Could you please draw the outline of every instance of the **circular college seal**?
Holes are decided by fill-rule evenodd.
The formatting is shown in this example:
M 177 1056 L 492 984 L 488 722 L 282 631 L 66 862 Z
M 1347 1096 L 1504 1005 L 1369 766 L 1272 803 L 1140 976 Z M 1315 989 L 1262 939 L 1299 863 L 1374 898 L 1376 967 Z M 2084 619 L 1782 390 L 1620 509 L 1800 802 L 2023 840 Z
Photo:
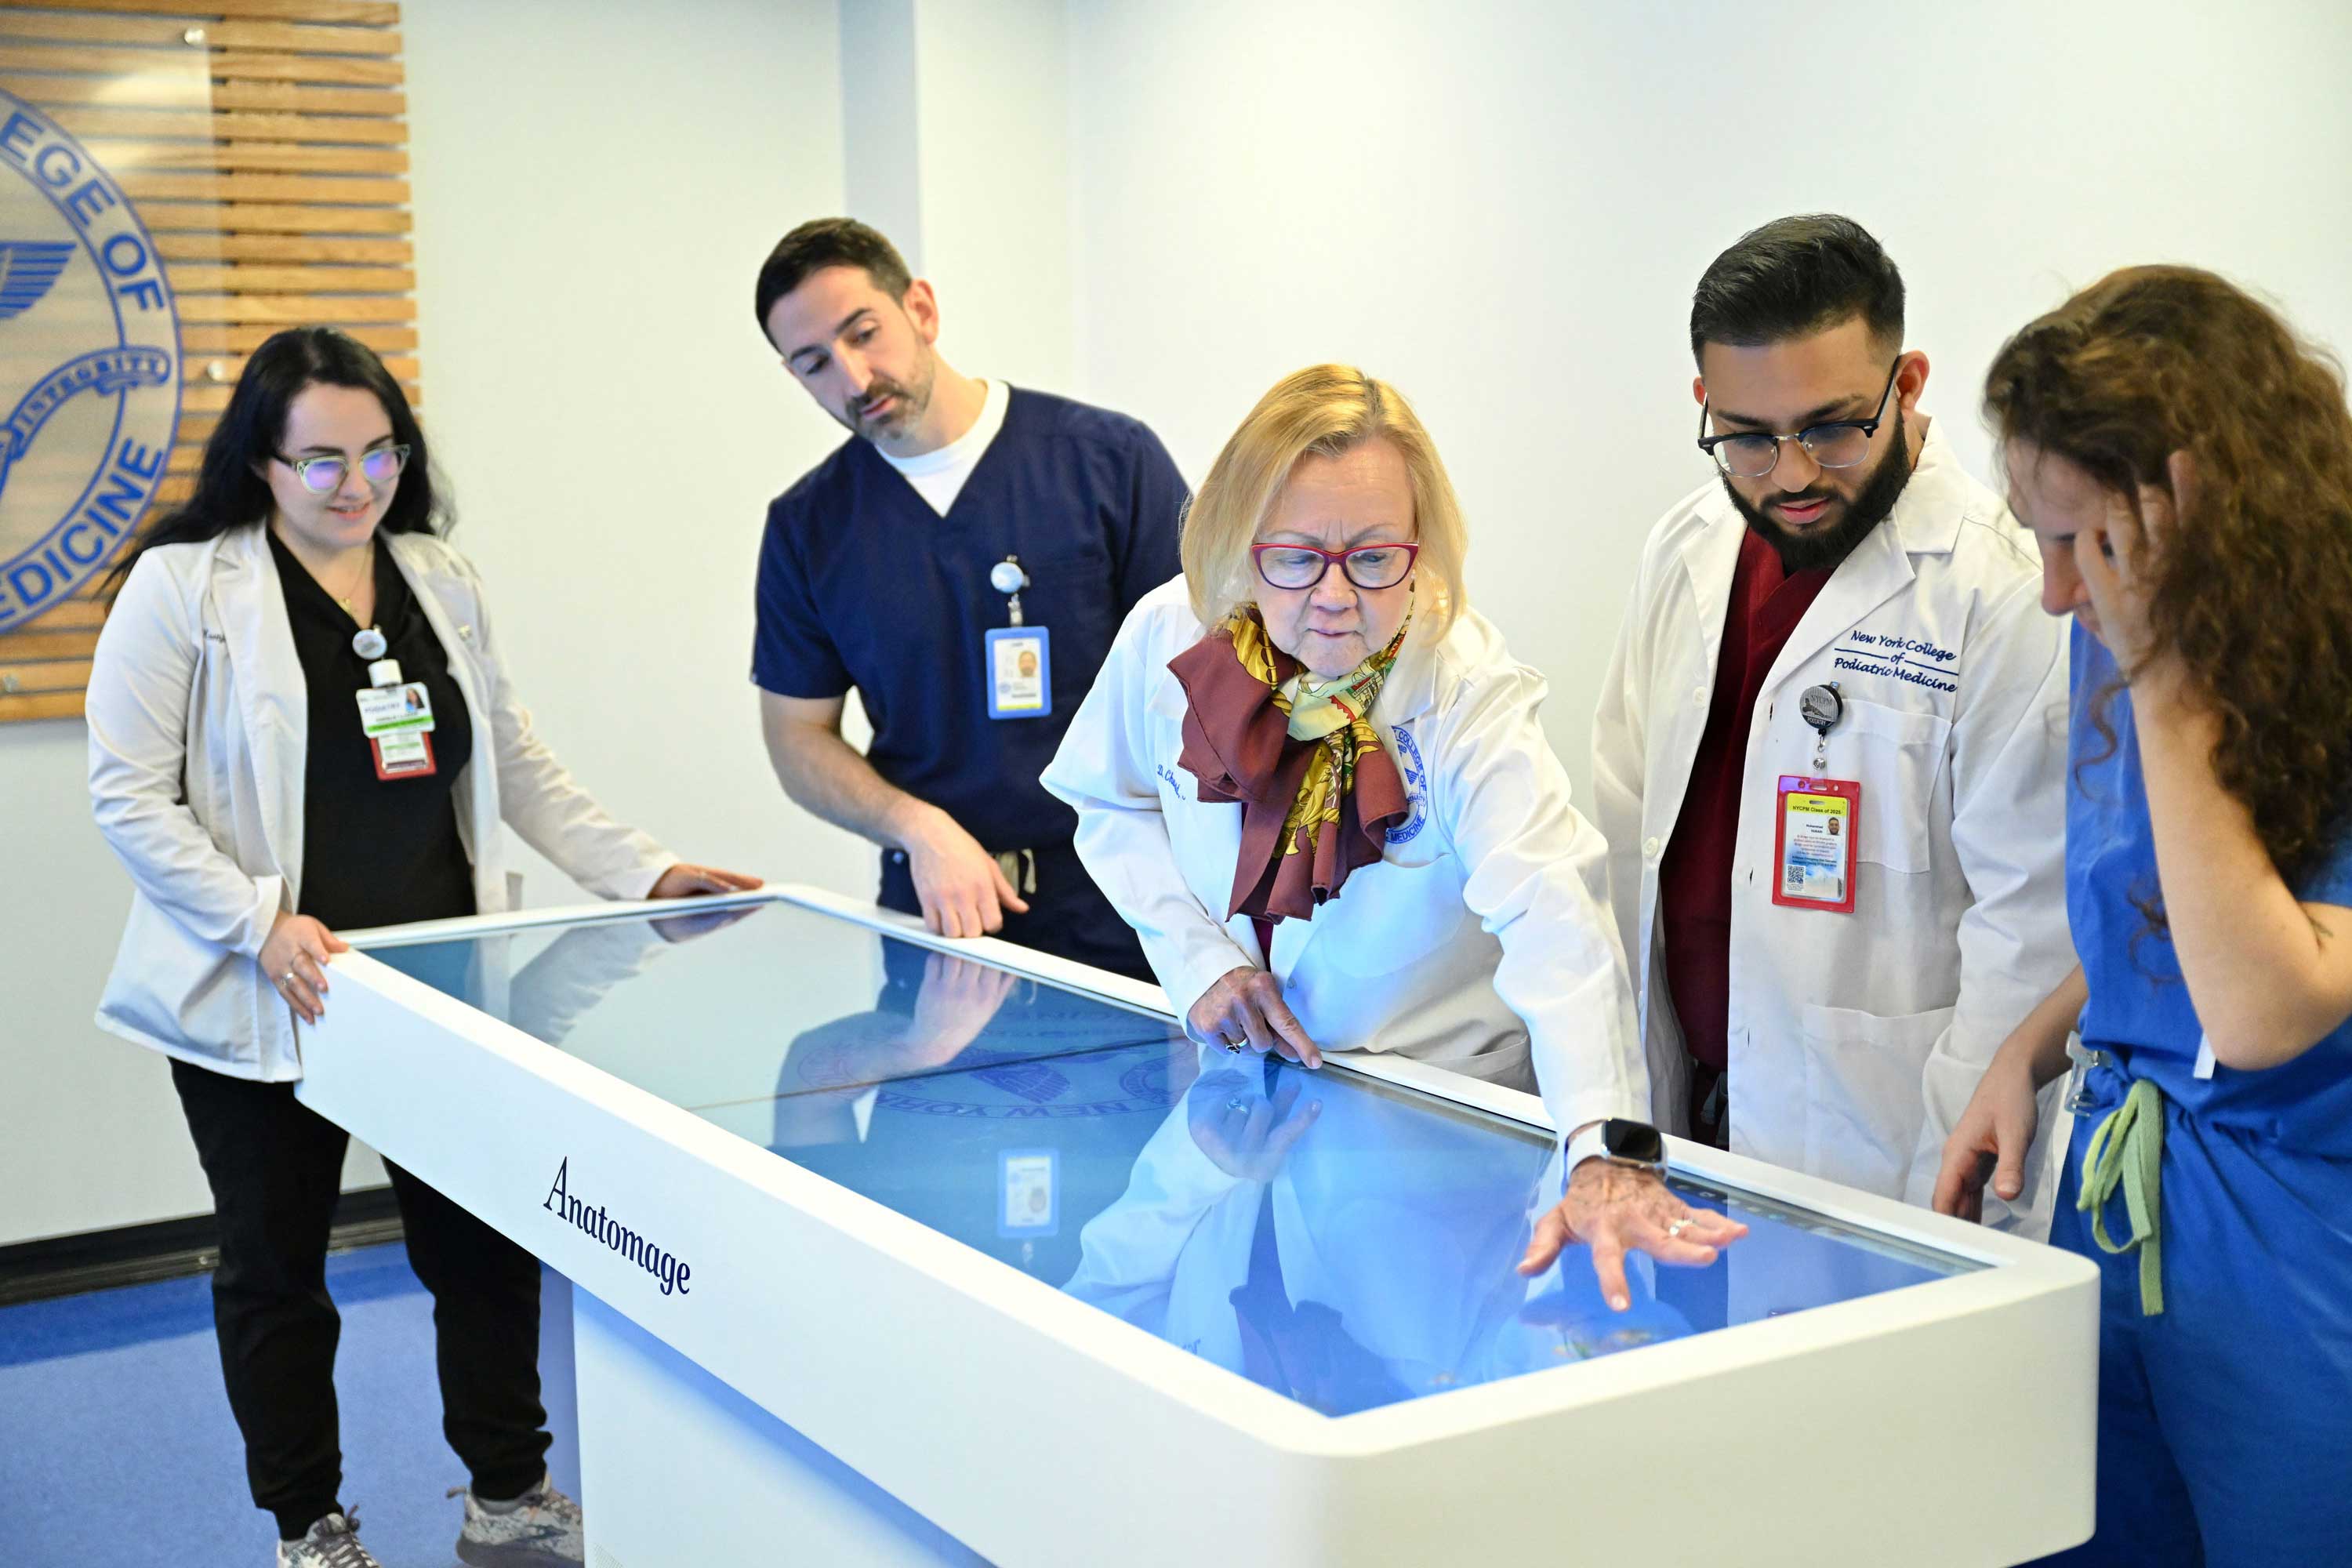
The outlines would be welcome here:
M 134 528 L 163 477 L 176 429 L 180 393 L 180 344 L 173 298 L 153 244 L 121 190 L 77 142 L 33 106 L 0 90 L 0 407 L 8 410 L 0 426 L 0 633 L 21 626 L 76 592 L 100 571 Z

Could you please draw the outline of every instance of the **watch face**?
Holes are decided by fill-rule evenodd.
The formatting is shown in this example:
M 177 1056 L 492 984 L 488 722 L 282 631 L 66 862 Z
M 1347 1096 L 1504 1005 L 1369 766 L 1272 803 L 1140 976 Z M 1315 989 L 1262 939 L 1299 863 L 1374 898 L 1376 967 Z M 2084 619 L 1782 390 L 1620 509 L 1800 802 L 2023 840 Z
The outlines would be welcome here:
M 1665 1152 L 1662 1134 L 1652 1125 L 1630 1120 L 1612 1119 L 1604 1122 L 1602 1132 L 1603 1149 L 1610 1158 L 1654 1165 L 1664 1164 Z

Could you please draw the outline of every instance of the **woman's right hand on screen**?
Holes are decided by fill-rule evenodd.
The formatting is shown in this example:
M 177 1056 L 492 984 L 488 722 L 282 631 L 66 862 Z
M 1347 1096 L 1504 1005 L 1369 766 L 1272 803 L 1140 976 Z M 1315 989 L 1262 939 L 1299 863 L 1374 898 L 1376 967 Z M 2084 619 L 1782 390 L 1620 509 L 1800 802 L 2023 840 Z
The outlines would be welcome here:
M 323 1015 L 323 998 L 329 987 L 324 970 L 332 954 L 347 951 L 349 946 L 315 918 L 280 911 L 257 958 L 269 982 L 304 1021 L 315 1025 Z
M 1320 1050 L 1283 999 L 1280 982 L 1267 971 L 1242 965 L 1223 975 L 1192 1005 L 1186 1018 L 1195 1036 L 1237 1053 L 1245 1049 L 1262 1055 L 1270 1050 L 1312 1069 L 1323 1065 Z

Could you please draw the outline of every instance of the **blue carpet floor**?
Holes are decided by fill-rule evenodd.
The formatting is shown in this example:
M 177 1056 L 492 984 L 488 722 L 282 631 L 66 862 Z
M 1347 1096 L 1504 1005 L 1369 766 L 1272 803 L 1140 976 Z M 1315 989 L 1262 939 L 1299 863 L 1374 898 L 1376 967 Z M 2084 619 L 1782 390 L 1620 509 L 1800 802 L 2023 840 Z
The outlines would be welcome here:
M 226 1400 L 211 1321 L 208 1277 L 203 1276 L 0 1310 L 0 1568 L 265 1568 L 274 1561 L 275 1527 L 248 1500 L 239 1438 Z M 449 1568 L 462 1506 L 443 1494 L 466 1474 L 441 1437 L 429 1300 L 396 1244 L 331 1258 L 328 1285 L 344 1317 L 337 1373 L 346 1478 L 341 1497 L 363 1520 L 362 1538 L 387 1568 Z M 549 1464 L 558 1485 L 580 1496 L 572 1371 L 569 1285 L 550 1273 L 544 1293 L 541 1370 L 555 1445 Z

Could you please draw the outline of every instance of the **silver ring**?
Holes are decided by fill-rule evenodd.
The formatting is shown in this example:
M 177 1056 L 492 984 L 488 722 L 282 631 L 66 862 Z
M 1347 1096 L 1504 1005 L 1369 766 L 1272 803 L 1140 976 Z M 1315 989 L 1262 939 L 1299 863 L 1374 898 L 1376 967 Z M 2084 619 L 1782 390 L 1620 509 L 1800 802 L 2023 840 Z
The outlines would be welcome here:
M 1237 1096 L 1229 1098 L 1224 1108 L 1228 1113 L 1245 1113 L 1252 1109 L 1250 1102 L 1242 1097 Z
M 1242 1043 L 1227 1037 L 1222 1041 L 1225 1049 L 1230 1053 L 1238 1054 L 1243 1048 Z
M 1666 1235 L 1669 1240 L 1678 1238 L 1681 1234 L 1694 1224 L 1692 1217 L 1685 1215 L 1672 1222 L 1666 1228 Z
M 298 979 L 297 971 L 290 969 L 280 978 L 280 986 L 289 986 Z

